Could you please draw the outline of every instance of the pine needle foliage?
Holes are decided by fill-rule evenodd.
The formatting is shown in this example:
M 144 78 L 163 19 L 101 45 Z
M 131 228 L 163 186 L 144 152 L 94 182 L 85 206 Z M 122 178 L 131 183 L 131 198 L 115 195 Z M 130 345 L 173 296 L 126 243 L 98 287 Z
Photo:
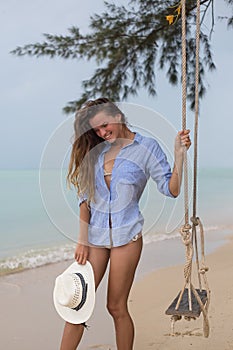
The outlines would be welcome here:
M 88 99 L 102 96 L 106 96 L 116 101 L 125 100 L 131 95 L 136 95 L 141 88 L 146 89 L 149 96 L 157 95 L 156 77 L 158 70 L 164 70 L 169 83 L 175 85 L 181 81 L 181 29 L 180 2 L 172 0 L 130 0 L 127 5 L 120 5 L 115 2 L 104 2 L 104 11 L 100 14 L 95 14 L 90 18 L 89 33 L 84 35 L 77 26 L 69 28 L 67 35 L 43 34 L 44 41 L 15 48 L 11 53 L 20 56 L 28 55 L 37 57 L 46 56 L 52 58 L 59 57 L 63 59 L 84 60 L 89 61 L 94 59 L 96 68 L 91 78 L 82 82 L 83 93 L 78 101 L 70 101 L 64 108 L 65 113 L 72 113 Z M 200 99 L 205 95 L 207 83 L 205 77 L 207 71 L 215 70 L 215 65 L 211 48 L 211 34 L 213 30 L 215 21 L 214 6 L 214 0 L 201 0 L 201 15 L 200 52 L 199 91 Z M 190 102 L 190 107 L 194 108 L 195 50 L 195 22 L 196 0 L 186 0 L 187 30 L 187 96 Z M 227 19 L 227 27 L 233 27 L 233 19 L 231 15 Z M 232 11 L 233 5 L 233 0 L 224 0 Z

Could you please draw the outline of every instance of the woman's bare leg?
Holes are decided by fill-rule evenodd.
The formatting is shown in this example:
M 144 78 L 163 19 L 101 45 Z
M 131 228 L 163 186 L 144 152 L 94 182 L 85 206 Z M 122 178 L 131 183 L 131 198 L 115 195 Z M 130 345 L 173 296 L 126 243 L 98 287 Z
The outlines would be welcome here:
M 96 290 L 103 277 L 106 270 L 109 258 L 110 253 L 109 249 L 103 248 L 98 248 L 90 247 L 89 252 L 88 259 L 92 265 L 94 273 Z M 75 350 L 79 344 L 81 340 L 83 333 L 84 329 L 83 325 L 77 325 L 66 322 L 65 324 L 60 350 Z
M 140 258 L 142 247 L 142 238 L 140 238 L 136 241 L 127 245 L 111 249 L 110 260 L 110 266 L 108 288 L 108 302 L 107 306 L 109 311 L 113 318 L 115 326 L 117 349 L 120 350 L 133 350 L 134 330 L 134 326 L 128 310 L 127 302 L 130 290 L 133 282 L 136 269 Z

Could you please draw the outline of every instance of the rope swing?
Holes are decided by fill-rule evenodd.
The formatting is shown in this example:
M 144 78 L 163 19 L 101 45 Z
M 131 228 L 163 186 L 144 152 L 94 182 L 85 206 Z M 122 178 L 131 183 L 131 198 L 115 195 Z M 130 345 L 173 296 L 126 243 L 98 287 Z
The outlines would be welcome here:
M 181 291 L 165 312 L 168 315 L 172 315 L 171 320 L 172 335 L 174 335 L 174 328 L 175 322 L 183 317 L 187 320 L 196 319 L 202 312 L 203 316 L 203 333 L 205 337 L 209 337 L 209 330 L 208 311 L 210 300 L 210 291 L 207 280 L 206 273 L 208 270 L 205 263 L 204 234 L 203 226 L 199 217 L 196 216 L 197 188 L 197 149 L 198 127 L 199 101 L 199 57 L 200 35 L 200 0 L 197 0 L 196 27 L 196 49 L 195 94 L 195 114 L 194 137 L 194 154 L 193 177 L 193 215 L 191 218 L 192 225 L 189 224 L 188 189 L 188 177 L 187 154 L 185 151 L 184 160 L 184 213 L 185 221 L 180 230 L 182 240 L 185 246 L 186 256 L 186 260 L 184 268 L 184 278 L 185 282 Z M 182 130 L 186 129 L 186 41 L 186 9 L 185 5 L 186 1 L 182 0 L 181 3 L 182 29 Z M 194 251 L 196 258 L 196 263 L 199 288 L 195 288 L 192 282 L 192 268 Z M 197 232 L 197 227 L 199 227 L 201 252 L 201 264 L 199 261 Z M 204 289 L 202 286 L 204 283 Z

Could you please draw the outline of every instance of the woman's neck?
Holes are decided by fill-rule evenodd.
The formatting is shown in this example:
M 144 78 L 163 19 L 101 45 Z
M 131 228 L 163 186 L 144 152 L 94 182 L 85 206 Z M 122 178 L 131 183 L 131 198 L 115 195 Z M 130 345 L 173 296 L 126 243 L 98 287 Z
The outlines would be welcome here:
M 113 146 L 117 146 L 122 148 L 128 144 L 132 143 L 132 140 L 134 140 L 135 134 L 131 130 L 126 127 L 123 127 L 122 130 L 122 132 L 112 145 Z

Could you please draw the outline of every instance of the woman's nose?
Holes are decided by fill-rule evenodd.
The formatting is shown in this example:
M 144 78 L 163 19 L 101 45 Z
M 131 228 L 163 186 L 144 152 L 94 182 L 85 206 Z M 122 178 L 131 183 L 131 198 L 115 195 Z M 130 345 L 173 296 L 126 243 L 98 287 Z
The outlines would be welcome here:
M 105 138 L 104 137 L 106 133 L 106 131 L 105 130 L 101 128 L 100 130 L 99 128 L 99 135 L 101 138 Z

